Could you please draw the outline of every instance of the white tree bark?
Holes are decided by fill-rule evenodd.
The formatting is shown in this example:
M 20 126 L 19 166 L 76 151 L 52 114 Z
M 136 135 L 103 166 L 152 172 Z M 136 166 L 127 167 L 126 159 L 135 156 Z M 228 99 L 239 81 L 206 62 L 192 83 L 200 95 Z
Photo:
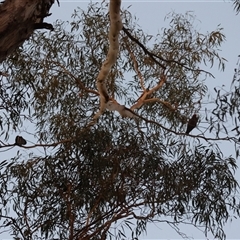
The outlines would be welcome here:
M 109 12 L 110 18 L 109 44 L 109 48 L 108 53 L 106 59 L 103 63 L 100 71 L 97 77 L 97 86 L 100 96 L 100 109 L 93 118 L 93 123 L 95 123 L 97 119 L 101 116 L 106 109 L 108 105 L 107 104 L 109 101 L 109 95 L 107 91 L 106 84 L 106 80 L 109 73 L 112 67 L 116 62 L 119 51 L 119 34 L 122 28 L 122 23 L 120 14 L 121 0 L 110 0 Z
M 143 118 L 133 111 L 141 107 L 145 102 L 150 100 L 148 98 L 164 84 L 167 78 L 162 75 L 159 82 L 156 86 L 151 89 L 147 90 L 144 87 L 144 80 L 138 68 L 138 65 L 134 55 L 129 48 L 129 52 L 134 63 L 135 69 L 139 77 L 141 85 L 144 91 L 142 95 L 132 107 L 128 108 L 123 105 L 119 104 L 115 99 L 110 99 L 109 95 L 107 91 L 106 83 L 107 77 L 112 67 L 116 62 L 119 51 L 119 34 L 123 27 L 122 24 L 120 13 L 121 0 L 110 0 L 110 5 L 109 10 L 110 20 L 109 43 L 109 50 L 106 59 L 103 63 L 100 71 L 97 78 L 97 86 L 100 97 L 100 109 L 95 115 L 90 125 L 93 125 L 97 120 L 104 112 L 107 109 L 111 111 L 117 111 L 122 117 L 135 118 Z M 157 99 L 151 99 L 152 102 L 157 102 Z

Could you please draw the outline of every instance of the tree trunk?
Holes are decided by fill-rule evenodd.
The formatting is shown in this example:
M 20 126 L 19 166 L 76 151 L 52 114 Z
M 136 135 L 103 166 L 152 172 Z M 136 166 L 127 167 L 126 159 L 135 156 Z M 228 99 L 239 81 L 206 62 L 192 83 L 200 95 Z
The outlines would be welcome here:
M 44 28 L 53 29 L 51 24 L 44 23 L 43 19 L 51 14 L 48 13 L 50 9 L 55 0 L 6 0 L 0 4 L 0 63 L 5 60 L 7 56 L 11 54 L 16 48 L 22 45 L 25 40 L 29 38 L 35 29 Z

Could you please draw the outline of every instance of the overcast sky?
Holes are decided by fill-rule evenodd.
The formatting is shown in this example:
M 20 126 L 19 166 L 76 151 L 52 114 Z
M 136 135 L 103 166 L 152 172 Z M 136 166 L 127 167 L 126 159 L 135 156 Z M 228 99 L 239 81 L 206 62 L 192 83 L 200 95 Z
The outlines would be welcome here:
M 173 11 L 177 13 L 184 13 L 191 10 L 199 21 L 197 26 L 200 31 L 205 32 L 210 32 L 216 29 L 219 24 L 220 24 L 226 37 L 226 41 L 222 46 L 222 56 L 228 60 L 224 73 L 213 69 L 213 73 L 216 79 L 210 79 L 208 86 L 211 89 L 216 86 L 227 85 L 231 84 L 234 69 L 240 53 L 240 14 L 239 16 L 234 12 L 232 3 L 225 1 L 182 1 L 178 0 L 172 1 L 152 1 L 148 0 L 144 1 L 134 0 L 136 1 L 123 1 L 123 5 L 125 8 L 131 4 L 130 12 L 134 15 L 136 15 L 139 20 L 139 24 L 146 33 L 154 35 L 162 30 L 160 29 L 167 26 L 167 22 L 164 21 L 164 17 L 169 13 Z M 57 19 L 69 20 L 74 8 L 78 7 L 85 9 L 89 1 L 60 1 L 60 7 L 54 6 L 52 9 L 53 14 L 51 18 L 52 22 Z M 145 234 L 141 239 L 180 239 L 179 235 L 166 225 L 152 225 L 148 227 L 147 237 Z M 235 220 L 231 223 L 229 222 L 226 227 L 227 239 L 240 239 L 240 230 L 239 232 L 240 221 Z M 204 234 L 188 226 L 182 226 L 181 230 L 194 239 L 205 239 Z M 227 155 L 234 154 L 230 152 L 226 152 Z
M 216 29 L 219 24 L 224 28 L 224 33 L 226 37 L 226 41 L 222 46 L 222 56 L 228 60 L 224 73 L 216 70 L 212 72 L 216 79 L 209 79 L 208 87 L 211 89 L 216 86 L 220 86 L 223 84 L 227 86 L 230 85 L 233 76 L 233 72 L 240 53 L 240 14 L 239 16 L 234 12 L 232 3 L 225 1 L 182 1 L 178 0 L 172 1 L 171 0 L 165 1 L 149 1 L 151 0 L 141 1 L 137 0 L 129 1 L 124 0 L 122 5 L 126 8 L 127 6 L 131 5 L 130 11 L 134 15 L 136 15 L 139 20 L 139 24 L 145 32 L 153 35 L 161 31 L 161 28 L 167 26 L 167 22 L 164 21 L 164 17 L 169 13 L 173 11 L 176 13 L 184 13 L 188 11 L 193 11 L 199 21 L 196 27 L 203 32 L 210 32 Z M 51 18 L 52 22 L 57 19 L 69 20 L 74 8 L 80 7 L 80 8 L 84 9 L 90 1 L 60 1 L 60 7 L 54 6 L 52 9 L 53 14 Z M 167 226 L 162 224 L 160 225 L 152 225 L 148 227 L 147 237 L 145 234 L 141 239 L 180 239 L 180 236 Z M 239 232 L 240 221 L 235 220 L 232 223 L 228 223 L 226 227 L 227 239 L 240 239 L 240 230 Z M 181 230 L 194 239 L 204 239 L 204 235 L 195 229 L 188 226 L 182 226 Z M 226 151 L 226 155 L 235 154 Z
M 228 60 L 224 74 L 215 70 L 212 72 L 216 78 L 209 81 L 209 88 L 213 88 L 214 86 L 227 85 L 231 83 L 234 68 L 236 67 L 237 57 L 240 52 L 240 16 L 236 15 L 233 9 L 232 3 L 225 1 L 182 1 L 178 0 L 172 1 L 152 1 L 148 0 L 144 1 L 134 0 L 136 1 L 123 1 L 123 6 L 126 7 L 131 5 L 130 11 L 139 18 L 139 24 L 146 33 L 154 35 L 159 32 L 162 27 L 166 27 L 167 22 L 164 22 L 164 18 L 169 12 L 184 13 L 187 11 L 193 11 L 199 21 L 198 28 L 203 32 L 215 30 L 220 23 L 224 29 L 224 33 L 226 37 L 226 41 L 222 47 L 222 56 Z M 45 20 L 48 22 L 53 22 L 58 19 L 69 20 L 74 9 L 78 7 L 85 9 L 87 5 L 90 1 L 60 1 L 60 8 L 56 4 L 51 8 L 52 16 Z M 180 239 L 180 237 L 170 228 L 165 225 L 151 225 L 148 229 L 147 236 L 144 236 L 140 239 Z M 227 239 L 240 239 L 240 229 L 239 231 L 240 221 L 234 221 L 226 226 Z M 187 226 L 183 226 L 181 230 L 194 239 L 204 239 L 204 235 L 196 230 Z M 235 154 L 226 151 L 226 154 Z

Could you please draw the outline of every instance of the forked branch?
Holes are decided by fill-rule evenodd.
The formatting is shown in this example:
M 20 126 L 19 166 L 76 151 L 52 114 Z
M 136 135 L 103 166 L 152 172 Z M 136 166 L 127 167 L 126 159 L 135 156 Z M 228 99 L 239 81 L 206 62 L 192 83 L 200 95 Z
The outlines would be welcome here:
M 97 88 L 100 95 L 100 109 L 95 115 L 91 124 L 91 125 L 95 123 L 100 116 L 102 115 L 105 110 L 107 106 L 106 104 L 109 100 L 109 95 L 107 91 L 106 84 L 106 80 L 109 73 L 112 67 L 116 62 L 117 56 L 119 52 L 119 34 L 122 28 L 122 23 L 120 15 L 120 12 L 121 0 L 110 0 L 110 5 L 109 9 L 110 21 L 109 42 L 109 48 L 108 53 L 106 59 L 103 63 L 100 71 L 97 77 Z

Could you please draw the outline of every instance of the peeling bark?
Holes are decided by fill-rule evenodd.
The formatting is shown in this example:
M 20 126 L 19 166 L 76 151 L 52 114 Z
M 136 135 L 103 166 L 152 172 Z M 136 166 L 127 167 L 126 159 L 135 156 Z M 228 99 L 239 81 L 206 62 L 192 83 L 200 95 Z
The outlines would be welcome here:
M 50 15 L 49 11 L 55 0 L 6 0 L 0 4 L 0 63 L 5 60 L 8 55 L 9 55 L 16 49 L 23 44 L 24 41 L 28 39 L 36 28 L 42 23 L 44 18 Z M 48 25 L 47 29 L 51 29 L 51 24 L 43 23 Z

